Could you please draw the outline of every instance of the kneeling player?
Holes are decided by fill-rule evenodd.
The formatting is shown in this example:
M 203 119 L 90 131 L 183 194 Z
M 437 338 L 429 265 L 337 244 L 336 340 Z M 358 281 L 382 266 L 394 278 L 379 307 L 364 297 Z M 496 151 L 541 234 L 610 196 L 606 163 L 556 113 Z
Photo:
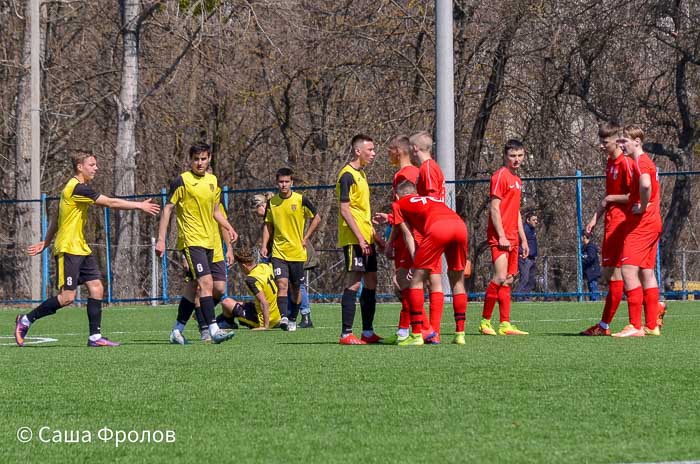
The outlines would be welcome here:
M 422 197 L 416 194 L 416 185 L 408 181 L 403 181 L 397 188 L 398 201 L 393 204 L 394 223 L 401 228 L 406 243 L 413 257 L 415 271 L 410 283 L 409 292 L 412 333 L 407 340 L 398 344 L 403 346 L 424 344 L 422 333 L 422 309 L 424 302 L 423 283 L 429 278 L 430 272 L 445 254 L 448 267 L 448 276 L 452 290 L 456 332 L 452 343 L 465 345 L 464 327 L 466 318 L 467 300 L 463 278 L 467 252 L 467 229 L 462 219 L 443 202 L 431 197 Z M 420 244 L 417 250 L 410 229 L 418 231 L 422 237 Z
M 235 253 L 235 260 L 246 276 L 245 283 L 250 294 L 255 298 L 253 302 L 241 304 L 230 298 L 226 298 L 222 302 L 223 313 L 217 317 L 217 323 L 223 327 L 230 326 L 235 323 L 235 317 L 240 324 L 256 330 L 265 330 L 279 325 L 281 317 L 277 302 L 278 289 L 274 277 L 273 269 L 271 263 L 262 263 L 256 264 L 253 252 L 249 249 L 241 249 Z

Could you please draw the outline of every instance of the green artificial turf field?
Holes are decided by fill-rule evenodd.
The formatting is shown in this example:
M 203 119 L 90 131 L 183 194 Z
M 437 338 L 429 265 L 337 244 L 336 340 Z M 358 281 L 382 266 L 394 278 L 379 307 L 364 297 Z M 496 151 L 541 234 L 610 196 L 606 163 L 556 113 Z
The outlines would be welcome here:
M 514 303 L 512 321 L 532 335 L 520 337 L 487 337 L 475 333 L 482 304 L 469 306 L 466 347 L 449 344 L 454 328 L 449 308 L 445 310 L 442 345 L 415 347 L 375 346 L 339 346 L 340 305 L 314 305 L 314 328 L 291 333 L 239 331 L 233 340 L 221 345 L 200 344 L 193 321 L 186 332 L 194 342 L 186 347 L 167 344 L 175 313 L 175 307 L 116 307 L 105 310 L 102 333 L 124 345 L 117 348 L 86 348 L 87 323 L 83 308 L 67 308 L 34 324 L 27 335 L 57 340 L 16 348 L 12 334 L 16 309 L 0 309 L 1 406 L 0 462 L 125 462 L 232 462 L 236 463 L 287 462 L 323 463 L 454 462 L 650 462 L 700 459 L 700 368 L 700 302 L 671 302 L 662 336 L 633 339 L 589 338 L 573 335 L 597 321 L 603 305 L 584 303 Z M 390 335 L 398 314 L 398 305 L 379 305 L 375 327 L 381 335 Z M 617 331 L 627 322 L 624 303 L 612 326 Z M 166 431 L 174 432 L 174 442 L 166 443 Z

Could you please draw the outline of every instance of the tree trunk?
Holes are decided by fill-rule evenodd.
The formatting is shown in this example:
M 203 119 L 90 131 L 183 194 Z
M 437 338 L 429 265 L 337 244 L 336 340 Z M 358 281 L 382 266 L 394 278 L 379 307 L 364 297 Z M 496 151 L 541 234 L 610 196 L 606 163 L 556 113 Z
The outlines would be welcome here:
M 121 90 L 117 105 L 118 119 L 116 154 L 114 164 L 114 192 L 116 196 L 135 195 L 136 145 L 136 127 L 138 119 L 139 48 L 139 26 L 140 4 L 139 0 L 120 0 L 120 8 L 122 24 L 122 67 Z M 119 296 L 140 297 L 138 269 L 135 269 L 134 264 L 139 262 L 139 224 L 138 211 L 113 211 L 112 216 L 115 227 L 114 242 L 114 274 L 119 280 Z
M 38 299 L 41 294 L 41 257 L 30 258 L 22 251 L 26 246 L 40 240 L 40 224 L 33 221 L 33 210 L 40 207 L 37 203 L 23 201 L 38 199 L 32 197 L 31 180 L 31 160 L 32 156 L 31 137 L 31 76 L 30 72 L 31 50 L 31 6 L 32 0 L 27 0 L 25 7 L 25 22 L 20 75 L 18 82 L 18 87 L 16 105 L 16 133 L 15 170 L 14 175 L 16 199 L 20 201 L 15 210 L 15 242 L 19 248 L 15 250 L 15 259 L 14 268 L 17 275 L 15 281 L 16 287 L 13 293 L 19 298 L 27 298 Z M 41 58 L 45 44 L 45 23 L 40 16 L 41 38 L 40 36 Z

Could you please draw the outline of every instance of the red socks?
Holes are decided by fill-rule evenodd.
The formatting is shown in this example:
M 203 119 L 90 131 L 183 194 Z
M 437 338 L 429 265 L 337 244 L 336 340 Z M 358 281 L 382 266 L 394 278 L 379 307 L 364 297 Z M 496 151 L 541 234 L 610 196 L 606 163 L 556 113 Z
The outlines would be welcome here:
M 397 326 L 401 329 L 408 329 L 410 325 L 411 319 L 410 308 L 409 289 L 407 288 L 401 291 L 401 298 L 402 308 L 400 314 L 399 325 Z
M 657 322 L 659 307 L 658 301 L 659 295 L 658 287 L 644 289 L 643 294 L 645 318 L 645 326 L 651 330 L 654 330 L 657 326 Z
M 421 334 L 421 330 L 423 325 L 423 317 L 424 311 L 423 307 L 424 301 L 424 294 L 422 288 L 417 288 L 413 289 L 407 289 L 410 302 L 410 316 L 412 332 L 414 334 Z
M 467 294 L 457 294 L 453 296 L 453 301 L 454 315 L 456 326 L 456 332 L 464 332 L 465 326 L 466 314 L 468 302 Z
M 626 291 L 629 315 L 629 322 L 637 329 L 641 329 L 642 325 L 642 311 L 643 291 L 641 286 L 636 287 L 636 288 Z
M 444 293 L 440 292 L 430 292 L 430 325 L 435 332 L 439 335 L 440 334 L 441 322 L 444 309 Z
M 510 320 L 511 291 L 511 286 L 501 285 L 498 291 L 498 298 L 500 318 L 500 322 L 509 322 Z
M 491 319 L 495 305 L 498 300 L 498 294 L 500 285 L 496 284 L 495 282 L 491 281 L 488 286 L 486 290 L 484 305 L 482 315 L 482 319 Z
M 603 323 L 610 324 L 621 302 L 624 290 L 624 282 L 621 280 L 611 280 L 609 283 L 609 290 L 606 299 L 602 317 L 601 318 Z

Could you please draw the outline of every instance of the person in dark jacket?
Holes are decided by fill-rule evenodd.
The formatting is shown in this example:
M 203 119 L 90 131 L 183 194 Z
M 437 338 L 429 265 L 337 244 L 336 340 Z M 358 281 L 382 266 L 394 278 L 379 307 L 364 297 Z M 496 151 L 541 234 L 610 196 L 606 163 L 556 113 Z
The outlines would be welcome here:
M 582 245 L 581 249 L 582 261 L 582 266 L 583 276 L 587 284 L 588 291 L 590 292 L 590 301 L 597 301 L 599 297 L 598 280 L 601 276 L 601 272 L 597 246 L 591 241 L 591 236 L 584 233 L 581 238 Z
M 536 280 L 536 258 L 538 253 L 537 244 L 537 237 L 536 228 L 540 222 L 535 212 L 531 211 L 526 213 L 523 223 L 523 228 L 529 249 L 528 256 L 524 258 L 522 256 L 522 246 L 520 249 L 518 263 L 519 281 L 516 293 L 528 293 L 534 291 Z

